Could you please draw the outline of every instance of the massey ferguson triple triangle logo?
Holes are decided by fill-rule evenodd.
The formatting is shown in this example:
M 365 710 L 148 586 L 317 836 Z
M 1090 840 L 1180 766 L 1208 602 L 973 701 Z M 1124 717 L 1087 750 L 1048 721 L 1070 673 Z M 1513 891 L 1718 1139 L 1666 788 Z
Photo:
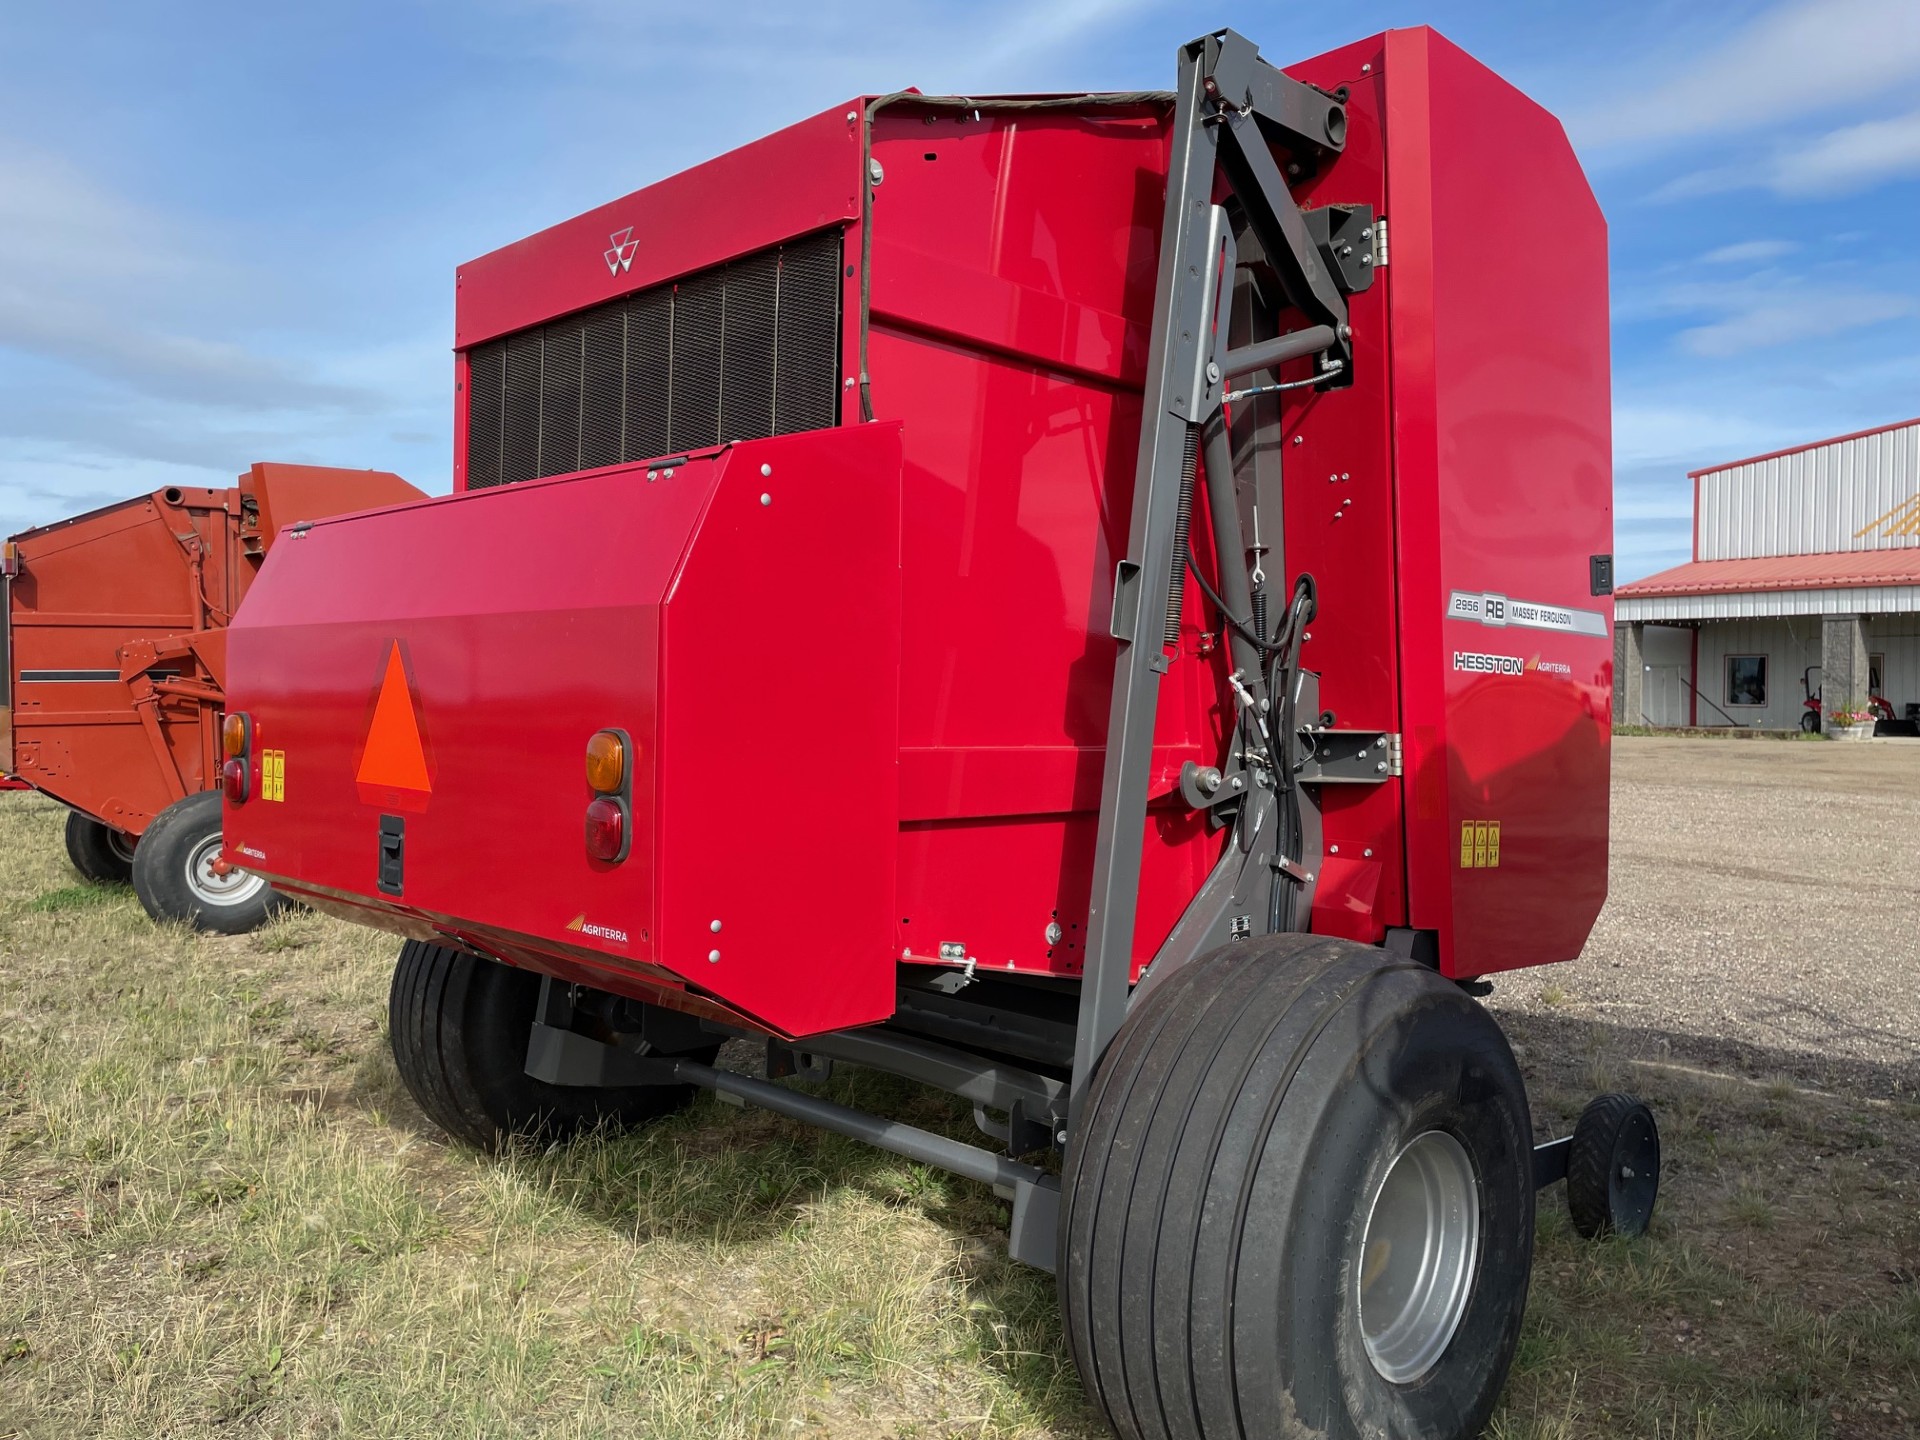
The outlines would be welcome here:
M 610 247 L 602 254 L 611 275 L 616 276 L 629 270 L 638 246 L 638 241 L 632 238 L 634 227 L 628 227 L 610 235 Z

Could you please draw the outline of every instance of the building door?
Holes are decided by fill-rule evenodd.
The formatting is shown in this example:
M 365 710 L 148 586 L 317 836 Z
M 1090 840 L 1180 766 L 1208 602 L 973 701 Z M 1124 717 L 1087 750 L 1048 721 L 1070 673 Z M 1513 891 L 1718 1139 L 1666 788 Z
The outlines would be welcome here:
M 1644 670 L 1643 705 L 1646 723 L 1658 727 L 1678 727 L 1688 724 L 1688 709 L 1681 667 L 1677 665 L 1650 665 Z

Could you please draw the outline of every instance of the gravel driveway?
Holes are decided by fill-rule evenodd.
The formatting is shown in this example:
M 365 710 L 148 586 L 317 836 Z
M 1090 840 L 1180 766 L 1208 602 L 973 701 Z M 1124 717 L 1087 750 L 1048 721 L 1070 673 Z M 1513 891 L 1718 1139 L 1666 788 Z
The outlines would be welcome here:
M 1877 1095 L 1920 1094 L 1920 740 L 1876 740 L 1861 744 L 1621 737 L 1614 740 L 1610 898 L 1581 959 L 1497 978 L 1492 1005 L 1569 1022 L 1562 1038 L 1571 1043 L 1579 1030 L 1611 1029 L 1630 1049 Z

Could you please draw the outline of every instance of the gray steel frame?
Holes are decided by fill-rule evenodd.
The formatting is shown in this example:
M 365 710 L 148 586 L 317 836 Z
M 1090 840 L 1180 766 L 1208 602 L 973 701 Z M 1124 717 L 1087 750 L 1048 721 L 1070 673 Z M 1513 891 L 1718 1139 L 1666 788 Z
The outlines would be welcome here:
M 1352 357 L 1345 299 L 1322 260 L 1269 149 L 1269 134 L 1304 153 L 1338 153 L 1346 142 L 1344 105 L 1261 61 L 1253 44 L 1230 30 L 1193 41 L 1179 51 L 1171 151 L 1127 558 L 1117 562 L 1112 633 L 1117 645 L 1073 1074 L 1077 1097 L 1125 1017 L 1132 992 L 1132 956 L 1158 688 L 1169 662 L 1163 638 L 1180 556 L 1174 548 L 1191 427 L 1205 437 L 1223 595 L 1230 607 L 1247 605 L 1248 581 L 1235 476 L 1221 408 L 1227 376 L 1271 367 L 1309 344 L 1321 346 L 1320 374 L 1333 384 L 1351 376 Z M 1275 876 L 1275 801 L 1270 793 L 1241 803 L 1220 863 L 1155 958 L 1148 975 L 1158 977 L 1227 938 L 1238 915 L 1268 915 L 1267 901 Z M 1232 320 L 1233 234 L 1227 213 L 1211 203 L 1217 174 L 1224 170 L 1246 224 L 1290 302 L 1315 323 L 1299 337 L 1242 338 L 1236 350 L 1227 348 Z M 1232 652 L 1257 705 L 1266 706 L 1257 651 L 1236 633 Z M 1317 870 L 1317 855 L 1292 858 L 1303 874 Z
M 591 1087 L 690 1084 L 827 1129 L 988 1185 L 1013 1204 L 1009 1252 L 1019 1261 L 1052 1270 L 1060 1193 L 1058 1179 L 1041 1168 L 988 1149 L 686 1057 L 652 1052 L 583 1035 L 574 1029 L 573 987 L 544 976 L 524 1068 L 529 1075 L 554 1085 Z M 917 1080 L 974 1101 L 976 1121 L 984 1123 L 987 1107 L 1008 1111 L 1004 1138 L 1022 1151 L 1054 1144 L 1066 1114 L 1065 1083 L 1009 1064 L 995 1064 L 967 1053 L 870 1028 L 823 1035 L 794 1048 L 805 1059 L 837 1059 Z

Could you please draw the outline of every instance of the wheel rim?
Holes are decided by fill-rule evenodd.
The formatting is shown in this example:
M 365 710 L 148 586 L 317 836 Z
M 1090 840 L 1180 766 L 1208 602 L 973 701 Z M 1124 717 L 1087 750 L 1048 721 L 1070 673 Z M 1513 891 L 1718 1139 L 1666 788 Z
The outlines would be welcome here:
M 1639 1106 L 1624 1118 L 1613 1147 L 1609 1176 L 1610 1223 L 1616 1233 L 1630 1238 L 1646 1232 L 1657 1193 L 1659 1165 L 1658 1136 L 1649 1111 Z
M 1362 1241 L 1359 1297 L 1360 1328 L 1370 1361 L 1387 1382 L 1407 1385 L 1426 1373 L 1441 1357 L 1457 1331 L 1472 1289 L 1480 1235 L 1479 1187 L 1471 1157 L 1455 1136 L 1430 1130 L 1409 1141 L 1389 1167 L 1370 1205 Z
M 220 873 L 214 868 L 221 849 L 221 837 L 217 834 L 205 839 L 195 846 L 189 857 L 186 872 L 187 885 L 196 900 L 205 905 L 216 907 L 230 907 L 245 903 L 265 888 L 266 880 L 255 874 L 234 867 Z
M 137 840 L 123 832 L 107 827 L 108 846 L 111 852 L 120 862 L 131 865 Z

